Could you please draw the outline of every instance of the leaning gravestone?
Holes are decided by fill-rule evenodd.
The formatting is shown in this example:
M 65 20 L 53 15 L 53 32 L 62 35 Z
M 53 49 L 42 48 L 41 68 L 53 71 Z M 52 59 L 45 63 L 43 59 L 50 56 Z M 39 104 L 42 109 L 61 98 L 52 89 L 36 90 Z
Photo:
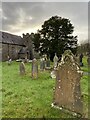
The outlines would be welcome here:
M 38 63 L 36 59 L 34 58 L 32 61 L 32 77 L 33 79 L 37 79 L 38 77 Z
M 54 97 L 54 101 L 53 104 L 60 107 L 67 109 L 74 112 L 82 114 L 83 106 L 81 98 L 80 80 L 82 75 L 82 71 L 80 69 L 79 65 L 77 64 L 75 58 L 74 60 L 74 56 L 69 49 L 68 51 L 67 49 L 63 55 L 60 63 L 59 64 L 57 69 L 56 82 Z
M 19 67 L 20 71 L 20 75 L 24 75 L 25 73 L 25 66 L 24 62 L 21 62 Z
M 53 59 L 54 63 L 54 68 L 56 68 L 58 64 L 58 58 L 55 52 L 55 55 Z

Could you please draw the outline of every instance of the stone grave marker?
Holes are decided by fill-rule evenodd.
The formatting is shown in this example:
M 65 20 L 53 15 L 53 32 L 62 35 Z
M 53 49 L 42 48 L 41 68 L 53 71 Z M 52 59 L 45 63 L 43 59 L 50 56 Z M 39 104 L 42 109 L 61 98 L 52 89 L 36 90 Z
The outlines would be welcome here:
M 40 61 L 40 70 L 45 70 L 45 62 L 44 58 L 41 58 Z
M 21 62 L 19 67 L 20 73 L 20 75 L 25 75 L 25 66 L 24 62 Z
M 80 80 L 82 75 L 82 71 L 80 69 L 79 65 L 77 64 L 75 58 L 74 60 L 74 55 L 72 54 L 70 50 L 67 50 L 62 56 L 61 62 L 58 64 L 56 79 L 56 84 L 54 94 L 54 98 L 53 105 L 61 107 L 69 110 L 74 112 L 82 114 L 83 110 L 83 105 L 81 97 L 81 95 Z
M 50 60 L 49 57 L 46 61 L 46 64 L 45 69 L 47 70 L 51 70 L 50 64 Z
M 33 79 L 37 79 L 38 77 L 38 63 L 36 59 L 34 58 L 32 61 L 32 77 Z
M 49 68 L 50 66 L 50 59 L 47 59 L 46 62 L 46 67 Z
M 58 58 L 55 52 L 55 55 L 53 59 L 54 63 L 54 68 L 56 68 L 58 64 Z

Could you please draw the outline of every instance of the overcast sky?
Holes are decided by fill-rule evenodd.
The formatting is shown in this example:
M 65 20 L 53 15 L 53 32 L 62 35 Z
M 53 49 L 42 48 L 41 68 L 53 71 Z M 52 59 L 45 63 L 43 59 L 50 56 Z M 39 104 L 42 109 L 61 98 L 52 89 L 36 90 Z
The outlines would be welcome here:
M 70 19 L 72 24 L 73 24 L 75 28 L 74 29 L 74 35 L 76 35 L 78 36 L 79 44 L 82 40 L 83 41 L 88 39 L 88 1 L 86 2 L 83 0 L 85 2 L 34 2 L 2 2 L 2 6 L 0 10 L 1 13 L 2 11 L 2 30 L 5 31 L 18 35 L 22 35 L 22 33 L 27 33 L 35 32 L 39 29 L 41 29 L 41 27 L 45 20 L 47 20 L 51 17 L 57 15 L 66 18 Z M 5 0 L 3 1 L 7 1 L 9 0 Z

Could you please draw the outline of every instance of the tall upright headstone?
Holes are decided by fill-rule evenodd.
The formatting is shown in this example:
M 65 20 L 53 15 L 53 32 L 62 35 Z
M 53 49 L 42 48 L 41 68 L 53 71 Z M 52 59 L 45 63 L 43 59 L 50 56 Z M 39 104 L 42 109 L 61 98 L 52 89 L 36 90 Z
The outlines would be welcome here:
M 32 77 L 33 79 L 37 79 L 38 77 L 38 61 L 34 58 L 32 61 Z
M 42 58 L 40 60 L 40 70 L 45 70 L 45 60 L 46 59 Z
M 53 59 L 54 63 L 54 68 L 57 68 L 58 64 L 58 58 L 55 52 L 55 55 Z
M 20 73 L 20 75 L 25 75 L 25 66 L 24 62 L 21 62 L 19 67 Z
M 81 97 L 81 95 L 80 80 L 82 75 L 82 71 L 81 71 L 79 66 L 74 58 L 74 55 L 70 52 L 72 51 L 68 50 L 67 51 L 66 50 L 62 56 L 61 61 L 58 65 L 56 78 L 56 82 L 54 94 L 54 99 L 53 104 L 60 107 L 63 107 L 71 111 L 82 114 L 83 109 L 83 105 Z

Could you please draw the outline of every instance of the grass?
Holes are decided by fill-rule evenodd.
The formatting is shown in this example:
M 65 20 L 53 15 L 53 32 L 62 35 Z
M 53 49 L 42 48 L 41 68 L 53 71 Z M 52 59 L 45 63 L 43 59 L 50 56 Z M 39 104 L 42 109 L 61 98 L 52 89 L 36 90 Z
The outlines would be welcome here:
M 53 95 L 55 84 L 55 79 L 51 79 L 50 74 L 50 72 L 46 71 L 40 72 L 39 70 L 39 75 L 38 79 L 33 80 L 31 77 L 31 65 L 30 63 L 26 63 L 26 75 L 22 76 L 19 73 L 19 63 L 17 62 L 13 62 L 9 67 L 8 64 L 5 62 L 3 62 L 2 65 L 2 88 L 1 90 L 3 94 L 2 95 L 2 117 L 5 118 L 72 118 L 73 116 L 67 113 L 62 112 L 62 111 L 51 107 L 51 103 L 53 102 Z M 86 75 L 84 75 L 81 80 L 81 84 L 82 92 L 84 100 L 85 105 L 84 106 L 86 109 L 88 102 L 88 98 L 84 95 L 88 95 L 88 76 Z M 84 58 L 84 62 L 86 66 L 86 64 L 85 62 L 86 58 Z M 86 110 L 85 112 L 87 112 Z

